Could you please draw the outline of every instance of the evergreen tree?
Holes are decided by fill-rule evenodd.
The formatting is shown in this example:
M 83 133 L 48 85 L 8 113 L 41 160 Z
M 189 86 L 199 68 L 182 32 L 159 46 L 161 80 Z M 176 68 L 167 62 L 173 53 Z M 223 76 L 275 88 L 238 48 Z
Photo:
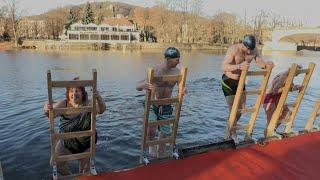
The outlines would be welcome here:
M 84 24 L 94 23 L 94 16 L 91 6 L 89 2 L 87 2 L 86 7 L 85 5 L 84 12 L 82 22 Z

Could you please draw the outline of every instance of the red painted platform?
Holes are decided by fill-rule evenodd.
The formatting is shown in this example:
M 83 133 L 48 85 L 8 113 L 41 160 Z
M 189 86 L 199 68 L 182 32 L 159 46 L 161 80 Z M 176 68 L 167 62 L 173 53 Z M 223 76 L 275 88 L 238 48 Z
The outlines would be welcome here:
M 126 171 L 101 173 L 97 176 L 78 177 L 79 180 L 125 179 L 132 180 L 157 179 L 166 180 L 173 179 L 177 180 L 184 179 L 222 179 L 226 180 L 235 179 L 283 179 L 287 180 L 302 179 L 320 179 L 320 132 L 312 133 L 270 142 L 267 146 L 252 145 L 241 149 L 220 150 L 212 151 L 178 160 L 171 160 L 131 169 Z

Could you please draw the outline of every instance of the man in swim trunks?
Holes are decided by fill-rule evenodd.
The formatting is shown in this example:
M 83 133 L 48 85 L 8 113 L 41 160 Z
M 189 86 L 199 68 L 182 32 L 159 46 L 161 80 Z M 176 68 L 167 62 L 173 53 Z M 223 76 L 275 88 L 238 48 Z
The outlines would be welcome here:
M 173 75 L 177 75 L 181 72 L 177 67 L 180 61 L 180 53 L 178 49 L 173 47 L 166 48 L 164 55 L 164 60 L 161 64 L 154 67 L 154 75 L 157 76 Z M 152 84 L 147 82 L 146 80 L 138 81 L 136 88 L 138 91 L 147 90 L 154 90 L 154 99 L 158 99 L 169 98 L 172 96 L 172 92 L 174 87 L 178 82 L 166 82 L 156 83 Z M 154 121 L 167 119 L 173 117 L 172 113 L 173 109 L 172 105 L 164 105 L 158 106 L 152 105 L 150 109 L 149 116 L 149 121 Z M 172 133 L 172 125 L 160 125 L 159 128 L 161 138 L 168 136 Z M 157 128 L 151 128 L 151 126 L 148 130 L 149 140 L 153 139 L 155 136 Z M 156 147 L 149 147 L 149 155 L 155 156 L 156 152 Z M 162 153 L 163 149 L 163 146 L 159 146 L 159 153 Z
M 254 36 L 250 35 L 245 35 L 242 43 L 235 44 L 230 46 L 222 63 L 221 68 L 223 72 L 222 78 L 221 82 L 222 88 L 225 98 L 230 110 L 231 110 L 238 85 L 240 76 L 242 70 L 247 70 L 249 67 L 252 60 L 255 59 L 258 66 L 262 69 L 266 69 L 267 65 L 273 65 L 273 61 L 264 61 L 260 55 L 258 50 L 256 47 L 256 41 Z M 246 98 L 243 94 L 240 104 L 240 109 L 245 107 Z M 241 115 L 239 112 L 237 115 L 236 122 L 238 121 Z
M 264 108 L 266 113 L 267 119 L 267 125 L 268 125 L 274 112 L 275 111 L 278 104 L 289 73 L 290 69 L 287 70 L 278 74 L 274 77 L 272 81 L 271 86 L 267 91 L 264 98 L 263 105 Z M 276 130 L 279 125 L 280 125 L 283 120 L 287 121 L 291 113 L 290 109 L 285 105 L 281 113 L 280 120 L 276 126 Z M 302 87 L 299 85 L 295 85 L 293 83 L 290 90 L 293 91 L 297 90 L 301 90 Z M 299 64 L 298 69 L 300 69 L 303 67 Z

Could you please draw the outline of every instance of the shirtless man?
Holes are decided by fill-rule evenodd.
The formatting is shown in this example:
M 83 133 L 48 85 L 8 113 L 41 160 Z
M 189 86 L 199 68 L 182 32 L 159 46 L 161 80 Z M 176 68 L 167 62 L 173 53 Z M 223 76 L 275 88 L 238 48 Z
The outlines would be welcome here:
M 222 67 L 221 68 L 223 72 L 222 78 L 221 82 L 222 88 L 225 98 L 230 110 L 231 110 L 236 93 L 239 81 L 240 75 L 242 70 L 248 69 L 252 60 L 255 59 L 258 66 L 262 69 L 266 69 L 266 65 L 273 65 L 273 61 L 264 61 L 260 55 L 256 46 L 256 41 L 254 36 L 250 35 L 246 35 L 243 40 L 243 43 L 240 43 L 230 46 L 222 63 Z M 246 98 L 243 94 L 240 104 L 240 109 L 245 107 Z M 241 114 L 239 113 L 237 114 L 236 123 L 240 118 Z M 245 86 L 244 89 L 245 91 Z
M 173 75 L 177 75 L 181 72 L 177 67 L 178 63 L 179 65 L 180 54 L 179 50 L 173 47 L 166 48 L 164 55 L 165 59 L 162 63 L 154 68 L 154 75 L 157 76 Z M 172 96 L 172 92 L 174 87 L 178 82 L 168 82 L 156 83 L 152 84 L 147 82 L 146 80 L 142 80 L 137 83 L 136 90 L 140 91 L 145 90 L 154 90 L 154 99 L 158 99 L 169 98 Z M 149 116 L 149 121 L 155 121 L 164 119 L 168 119 L 172 117 L 173 108 L 172 105 L 164 105 L 158 106 L 152 105 L 150 109 Z M 159 128 L 161 138 L 171 135 L 171 125 L 161 125 Z M 149 128 L 148 130 L 149 138 L 150 140 L 154 138 L 156 133 L 157 128 Z M 156 147 L 149 147 L 149 154 L 152 156 L 156 156 Z M 159 146 L 159 153 L 162 153 L 163 150 L 163 146 Z

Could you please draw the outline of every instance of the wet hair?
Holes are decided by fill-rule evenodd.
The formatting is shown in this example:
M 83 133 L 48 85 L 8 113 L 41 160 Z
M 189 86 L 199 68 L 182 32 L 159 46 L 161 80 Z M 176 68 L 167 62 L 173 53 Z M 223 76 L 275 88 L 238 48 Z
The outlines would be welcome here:
M 254 36 L 252 35 L 245 35 L 242 43 L 245 45 L 243 46 L 245 46 L 251 50 L 254 50 L 256 46 L 256 40 Z
M 164 55 L 164 56 L 166 59 L 175 58 L 180 58 L 180 53 L 178 49 L 174 47 L 170 47 L 166 49 Z
M 72 88 L 76 88 L 80 89 L 80 90 L 82 93 L 82 102 L 86 102 L 88 99 L 88 94 L 85 89 L 85 87 L 81 86 L 77 86 L 79 87 L 67 87 L 66 90 L 66 99 L 68 103 L 70 102 L 69 93 L 72 89 Z M 79 77 L 75 77 L 74 79 L 73 77 L 73 80 L 77 80 L 81 79 Z

